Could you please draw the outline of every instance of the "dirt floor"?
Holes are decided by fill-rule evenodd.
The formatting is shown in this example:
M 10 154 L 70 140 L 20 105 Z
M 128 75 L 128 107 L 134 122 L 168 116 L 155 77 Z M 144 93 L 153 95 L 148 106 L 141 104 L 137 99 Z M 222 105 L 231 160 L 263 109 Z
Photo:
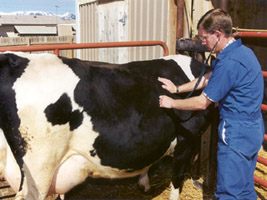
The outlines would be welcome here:
M 143 192 L 137 185 L 138 177 L 134 178 L 119 180 L 92 179 L 88 179 L 85 183 L 75 188 L 70 192 L 66 195 L 66 199 L 142 199 L 165 200 L 169 199 L 170 192 L 170 188 L 171 174 L 170 175 L 171 157 L 166 157 L 152 168 L 149 173 L 150 181 L 152 187 L 150 192 L 148 193 Z M 184 184 L 183 189 L 180 195 L 180 200 L 212 200 L 215 188 L 214 186 L 209 190 L 205 187 L 206 183 L 206 165 L 201 166 L 200 173 L 200 178 L 194 181 L 190 178 L 187 179 Z M 15 195 L 15 194 L 6 182 L 3 179 L 0 183 L 0 199 L 9 200 L 13 200 Z M 255 175 L 267 181 L 267 166 L 258 163 Z M 255 184 L 255 188 L 257 192 L 258 196 L 258 200 L 267 200 L 267 189 L 262 186 Z M 267 158 L 267 152 L 261 150 L 260 155 Z M 47 200 L 56 199 L 53 197 L 48 197 Z

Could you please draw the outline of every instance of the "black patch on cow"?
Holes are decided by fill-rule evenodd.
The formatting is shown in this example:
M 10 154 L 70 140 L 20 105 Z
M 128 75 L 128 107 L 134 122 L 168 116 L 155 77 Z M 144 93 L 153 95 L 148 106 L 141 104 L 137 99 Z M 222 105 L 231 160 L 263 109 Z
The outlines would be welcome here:
M 99 133 L 93 146 L 96 150 L 89 153 L 93 156 L 95 156 L 94 152 L 100 157 L 102 165 L 110 166 L 121 169 L 133 170 L 140 169 L 151 164 L 160 158 L 165 153 L 171 142 L 179 133 L 177 124 L 182 118 L 186 120 L 195 115 L 190 110 L 188 116 L 183 117 L 187 111 L 172 112 L 174 110 L 164 109 L 159 107 L 158 98 L 160 94 L 165 94 L 175 98 L 183 98 L 183 95 L 176 95 L 170 94 L 161 87 L 161 83 L 157 81 L 158 76 L 169 78 L 179 85 L 189 81 L 182 69 L 172 60 L 157 60 L 136 62 L 120 65 L 80 61 L 81 60 L 62 58 L 63 63 L 68 65 L 80 79 L 75 89 L 74 94 L 75 100 L 91 118 L 94 130 Z M 189 129 L 190 136 L 198 130 L 190 131 L 190 126 Z M 199 129 L 204 126 L 199 123 Z
M 96 153 L 96 150 L 94 149 L 90 151 L 90 155 L 93 157 L 95 157 Z
M 55 103 L 51 104 L 45 109 L 45 113 L 48 121 L 52 123 L 52 125 L 62 125 L 68 123 L 69 123 L 70 127 L 70 130 L 73 130 L 79 127 L 81 124 L 83 120 L 83 118 L 82 113 L 78 110 L 72 111 L 72 108 L 71 101 L 67 94 L 63 94 Z
M 29 60 L 25 58 L 22 58 L 16 55 L 12 54 L 0 54 L 0 127 L 3 131 L 9 145 L 20 168 L 22 170 L 23 161 L 22 159 L 25 154 L 27 145 L 25 141 L 22 137 L 19 131 L 20 121 L 17 111 L 17 107 L 16 103 L 15 92 L 12 88 L 17 79 L 21 76 L 29 62 Z M 22 171 L 22 178 L 24 175 Z

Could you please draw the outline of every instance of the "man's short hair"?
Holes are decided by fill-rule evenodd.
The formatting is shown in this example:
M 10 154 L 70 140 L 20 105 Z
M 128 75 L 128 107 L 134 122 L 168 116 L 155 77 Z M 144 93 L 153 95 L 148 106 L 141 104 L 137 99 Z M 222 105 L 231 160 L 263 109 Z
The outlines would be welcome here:
M 199 21 L 197 27 L 198 30 L 202 28 L 209 33 L 213 34 L 216 30 L 218 30 L 226 34 L 224 35 L 227 37 L 228 37 L 232 35 L 232 21 L 231 17 L 227 12 L 223 10 L 218 8 L 219 9 L 214 9 L 210 10 L 203 15 Z

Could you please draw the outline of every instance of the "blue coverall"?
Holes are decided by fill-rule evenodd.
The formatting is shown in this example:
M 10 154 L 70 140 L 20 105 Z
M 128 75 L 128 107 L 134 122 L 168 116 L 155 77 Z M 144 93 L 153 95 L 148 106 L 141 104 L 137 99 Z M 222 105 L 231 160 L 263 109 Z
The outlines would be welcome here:
M 264 88 L 263 77 L 260 64 L 252 50 L 243 45 L 240 38 L 226 47 L 221 52 L 213 62 L 214 69 L 207 86 L 203 91 L 204 95 L 213 102 L 219 102 L 220 123 L 218 130 L 218 146 L 217 159 L 218 163 L 217 176 L 217 190 L 215 194 L 216 199 L 233 200 L 231 199 L 246 200 L 257 200 L 257 195 L 254 188 L 254 181 L 253 176 L 257 160 L 257 155 L 263 141 L 264 133 L 264 127 L 261 112 L 261 106 Z

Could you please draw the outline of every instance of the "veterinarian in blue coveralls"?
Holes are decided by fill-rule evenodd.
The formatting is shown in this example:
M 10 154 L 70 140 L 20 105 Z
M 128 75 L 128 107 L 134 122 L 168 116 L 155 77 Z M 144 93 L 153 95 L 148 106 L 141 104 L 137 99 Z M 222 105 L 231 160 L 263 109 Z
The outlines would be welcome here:
M 201 95 L 185 99 L 173 99 L 167 96 L 159 96 L 160 107 L 171 108 L 186 110 L 197 110 L 206 109 L 212 102 L 219 103 L 220 122 L 218 133 L 218 147 L 217 158 L 218 162 L 217 179 L 217 189 L 215 193 L 216 199 L 225 200 L 230 200 L 234 199 L 243 200 L 257 200 L 257 195 L 254 188 L 253 174 L 256 167 L 257 155 L 263 141 L 264 133 L 264 128 L 261 113 L 261 105 L 263 97 L 264 84 L 260 65 L 252 50 L 242 44 L 241 39 L 235 40 L 232 36 L 232 20 L 228 13 L 220 9 L 214 9 L 207 12 L 200 20 L 197 27 L 199 36 L 202 40 L 202 44 L 207 46 L 217 57 L 213 64 L 213 71 L 204 75 L 201 79 L 197 89 L 205 88 Z M 189 92 L 193 89 L 198 79 L 192 81 L 186 84 L 179 86 L 175 86 L 170 80 L 160 77 L 159 81 L 163 83 L 162 87 L 172 93 L 183 92 Z

